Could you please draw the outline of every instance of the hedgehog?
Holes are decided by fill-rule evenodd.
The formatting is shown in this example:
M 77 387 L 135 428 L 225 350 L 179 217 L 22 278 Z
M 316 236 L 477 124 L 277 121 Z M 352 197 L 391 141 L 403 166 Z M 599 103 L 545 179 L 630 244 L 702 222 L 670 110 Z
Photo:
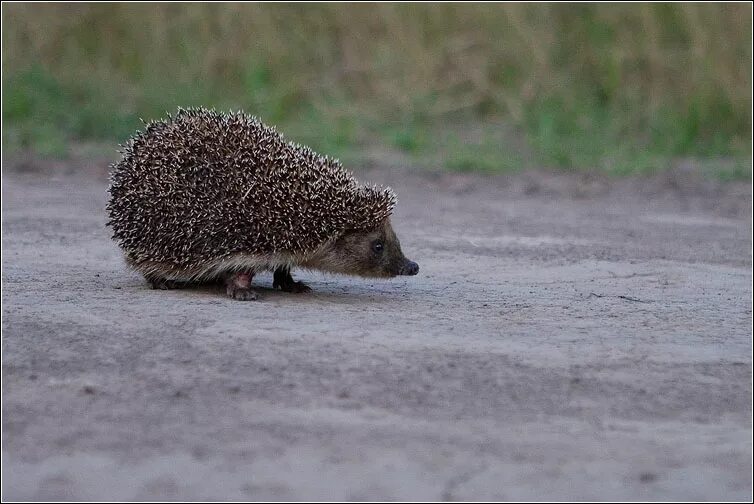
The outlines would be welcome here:
M 223 112 L 202 108 L 181 109 L 164 119 L 150 122 L 120 147 L 121 159 L 111 166 L 107 225 L 112 228 L 113 238 L 123 250 L 127 264 L 142 275 L 154 289 L 171 289 L 206 283 L 223 283 L 228 296 L 237 300 L 254 300 L 259 296 L 250 285 L 255 274 L 265 271 L 273 272 L 273 288 L 292 293 L 310 292 L 308 285 L 291 277 L 293 267 L 332 273 L 384 278 L 417 274 L 420 266 L 405 257 L 389 219 L 398 199 L 390 187 L 360 184 L 336 159 L 316 153 L 308 147 L 287 141 L 278 130 L 243 112 Z

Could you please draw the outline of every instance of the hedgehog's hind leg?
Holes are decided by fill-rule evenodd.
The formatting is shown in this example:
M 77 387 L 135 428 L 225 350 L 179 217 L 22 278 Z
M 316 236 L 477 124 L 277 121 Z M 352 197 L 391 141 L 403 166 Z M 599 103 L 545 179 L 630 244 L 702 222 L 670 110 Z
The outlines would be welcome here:
M 251 281 L 254 275 L 253 269 L 240 272 L 232 273 L 228 274 L 225 280 L 227 295 L 233 299 L 245 301 L 252 300 L 256 300 L 258 297 L 257 293 L 251 289 Z
M 280 266 L 275 270 L 273 278 L 273 288 L 280 288 L 283 292 L 300 293 L 304 293 L 311 292 L 311 288 L 303 282 L 299 281 L 294 281 L 290 273 L 290 268 L 285 266 Z
M 160 277 L 150 276 L 145 276 L 146 279 L 150 285 L 152 289 L 167 290 L 177 289 L 181 289 L 192 285 L 192 282 L 175 280 L 168 279 Z

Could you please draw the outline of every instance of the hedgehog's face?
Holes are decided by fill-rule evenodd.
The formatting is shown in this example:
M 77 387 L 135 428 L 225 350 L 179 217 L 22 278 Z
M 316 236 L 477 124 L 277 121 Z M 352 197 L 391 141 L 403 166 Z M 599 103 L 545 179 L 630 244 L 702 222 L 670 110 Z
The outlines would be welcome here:
M 357 275 L 367 277 L 394 277 L 398 275 L 414 275 L 418 274 L 419 266 L 414 262 L 409 260 L 403 255 L 399 241 L 392 228 L 389 219 L 386 219 L 380 227 L 371 231 L 352 231 L 344 234 L 340 238 L 324 247 L 312 265 L 318 269 L 340 273 Z

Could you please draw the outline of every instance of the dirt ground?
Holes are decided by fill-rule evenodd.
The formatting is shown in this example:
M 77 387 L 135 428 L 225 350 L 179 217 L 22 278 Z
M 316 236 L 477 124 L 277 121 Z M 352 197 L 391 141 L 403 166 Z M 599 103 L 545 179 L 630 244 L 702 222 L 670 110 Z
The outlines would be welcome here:
M 599 177 L 529 173 L 496 177 L 412 172 L 388 160 L 372 163 L 357 172 L 360 179 L 393 185 L 400 198 L 393 221 L 408 257 L 420 263 L 420 275 L 385 282 L 294 271 L 315 289 L 309 296 L 272 291 L 270 275 L 259 277 L 261 300 L 247 303 L 227 299 L 219 288 L 155 292 L 125 266 L 105 224 L 106 180 L 101 159 L 48 162 L 21 158 L 4 161 L 2 194 L 3 500 L 175 499 L 198 500 L 397 500 L 750 500 L 752 496 L 752 232 L 750 183 L 722 184 L 707 181 L 688 168 L 650 179 L 611 181 Z

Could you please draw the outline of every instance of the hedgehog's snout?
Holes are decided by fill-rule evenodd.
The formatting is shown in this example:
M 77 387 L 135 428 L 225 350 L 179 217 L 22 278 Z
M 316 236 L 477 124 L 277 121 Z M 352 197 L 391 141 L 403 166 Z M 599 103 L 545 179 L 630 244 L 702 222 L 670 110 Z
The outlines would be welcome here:
M 419 270 L 419 265 L 416 263 L 407 259 L 406 259 L 398 274 L 401 275 L 412 276 L 417 274 Z

